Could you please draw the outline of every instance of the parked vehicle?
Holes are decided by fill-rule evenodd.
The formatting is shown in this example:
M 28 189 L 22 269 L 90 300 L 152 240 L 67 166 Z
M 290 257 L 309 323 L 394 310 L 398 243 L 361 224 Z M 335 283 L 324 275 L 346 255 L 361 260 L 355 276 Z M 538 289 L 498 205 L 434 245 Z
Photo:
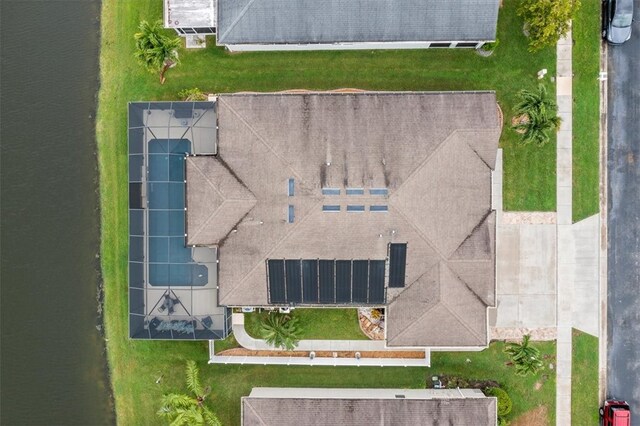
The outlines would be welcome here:
M 607 400 L 600 409 L 600 415 L 602 418 L 602 426 L 631 426 L 631 414 L 629 406 L 626 401 L 614 400 Z
M 633 0 L 603 0 L 603 21 L 602 36 L 611 44 L 621 44 L 630 39 L 631 33 L 631 27 L 633 19 Z

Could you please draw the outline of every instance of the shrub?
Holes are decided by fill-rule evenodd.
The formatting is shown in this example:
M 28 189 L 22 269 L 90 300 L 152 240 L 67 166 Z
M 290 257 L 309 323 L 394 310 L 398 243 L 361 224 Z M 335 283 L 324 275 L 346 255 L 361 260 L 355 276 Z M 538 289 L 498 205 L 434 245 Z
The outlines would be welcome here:
M 557 106 L 554 99 L 549 95 L 544 85 L 540 84 L 536 91 L 526 90 L 521 90 L 518 94 L 519 101 L 514 110 L 517 115 L 513 129 L 522 134 L 521 141 L 524 145 L 533 142 L 538 146 L 542 146 L 549 142 L 551 137 L 550 133 L 557 131 L 560 125 L 560 119 L 557 115 Z
M 382 311 L 381 313 L 380 309 L 375 309 L 375 308 L 371 310 L 371 318 L 375 320 L 378 320 L 382 318 Z
M 263 339 L 269 344 L 277 348 L 281 348 L 287 350 L 293 350 L 298 344 L 301 331 L 297 326 L 298 319 L 289 317 L 290 316 L 278 313 L 271 313 L 265 317 L 260 326 L 260 332 Z
M 190 89 L 185 89 L 179 92 L 178 96 L 185 101 L 207 101 L 207 95 L 198 88 L 192 88 Z
M 497 398 L 498 407 L 497 408 L 497 413 L 500 418 L 504 417 L 511 413 L 512 407 L 512 403 L 511 399 L 506 391 L 500 388 L 492 387 L 493 388 L 488 388 L 484 391 L 485 395 L 489 396 L 493 396 Z
M 481 49 L 484 51 L 491 52 L 493 52 L 495 49 L 499 44 L 499 40 L 497 39 L 493 42 L 491 42 L 483 44 L 480 48 Z
M 573 15 L 580 5 L 579 0 L 523 0 L 517 12 L 524 20 L 525 25 L 528 29 L 530 38 L 529 45 L 529 50 L 533 52 L 549 46 L 554 46 L 560 38 L 568 32 L 570 25 L 570 21 Z

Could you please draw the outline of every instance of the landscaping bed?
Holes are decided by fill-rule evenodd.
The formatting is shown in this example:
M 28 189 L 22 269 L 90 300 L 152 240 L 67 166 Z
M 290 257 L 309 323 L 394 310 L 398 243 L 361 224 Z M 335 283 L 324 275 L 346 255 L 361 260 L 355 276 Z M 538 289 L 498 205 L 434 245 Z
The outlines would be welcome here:
M 284 351 L 250 350 L 242 348 L 235 348 L 226 350 L 216 354 L 223 356 L 252 356 L 267 357 L 271 356 L 276 357 L 309 357 L 311 352 L 305 351 Z M 361 358 L 391 358 L 414 359 L 425 359 L 425 351 L 360 351 Z M 356 358 L 356 352 L 352 351 L 314 351 L 315 357 L 332 358 Z

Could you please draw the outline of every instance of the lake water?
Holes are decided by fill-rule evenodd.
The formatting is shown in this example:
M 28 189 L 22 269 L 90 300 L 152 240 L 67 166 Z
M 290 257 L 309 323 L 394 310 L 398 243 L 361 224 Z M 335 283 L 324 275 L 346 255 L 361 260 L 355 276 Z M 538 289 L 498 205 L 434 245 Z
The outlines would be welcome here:
M 0 123 L 1 259 L 1 394 L 0 424 L 5 425 L 99 425 L 115 423 L 107 373 L 104 340 L 99 330 L 99 214 L 95 130 L 96 95 L 98 87 L 99 23 L 100 3 L 95 0 L 59 0 L 55 1 L 3 0 L 0 18 L 1 75 Z

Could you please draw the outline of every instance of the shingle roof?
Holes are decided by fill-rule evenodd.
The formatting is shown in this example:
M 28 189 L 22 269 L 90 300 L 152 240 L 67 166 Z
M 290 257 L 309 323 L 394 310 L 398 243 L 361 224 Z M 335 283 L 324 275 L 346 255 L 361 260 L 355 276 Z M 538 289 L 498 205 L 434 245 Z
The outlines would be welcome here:
M 244 397 L 242 401 L 242 426 L 348 425 L 353 426 L 392 425 L 402 426 L 431 425 L 481 426 L 494 426 L 496 422 L 496 402 L 495 398 L 402 399 L 365 399 L 335 398 L 260 398 Z
M 270 44 L 415 41 L 474 41 L 495 39 L 499 0 L 299 0 L 294 2 L 282 0 L 218 0 L 218 44 L 245 44 L 249 43 Z
M 218 157 L 191 157 L 187 166 L 188 244 L 219 245 L 219 304 L 231 306 L 268 305 L 265 259 L 386 259 L 388 243 L 407 243 L 406 288 L 390 292 L 387 328 L 388 344 L 424 346 L 476 346 L 486 344 L 486 307 L 495 304 L 494 256 L 495 221 L 491 209 L 491 178 L 501 126 L 494 93 L 368 93 L 354 94 L 288 94 L 222 95 L 218 97 Z M 222 212 L 216 190 L 208 189 L 216 180 L 241 189 L 237 208 Z M 388 212 L 346 212 L 346 205 L 388 205 Z M 321 209 L 325 204 L 341 205 L 341 212 L 327 213 Z M 365 188 L 364 195 L 345 195 L 345 188 Z M 341 189 L 341 195 L 322 195 L 322 187 Z M 370 188 L 388 188 L 388 195 L 369 195 Z M 294 206 L 294 223 L 286 223 L 289 205 Z M 454 333 L 433 333 L 436 318 L 441 332 L 449 326 Z M 288 179 L 294 179 L 294 196 L 288 196 Z

